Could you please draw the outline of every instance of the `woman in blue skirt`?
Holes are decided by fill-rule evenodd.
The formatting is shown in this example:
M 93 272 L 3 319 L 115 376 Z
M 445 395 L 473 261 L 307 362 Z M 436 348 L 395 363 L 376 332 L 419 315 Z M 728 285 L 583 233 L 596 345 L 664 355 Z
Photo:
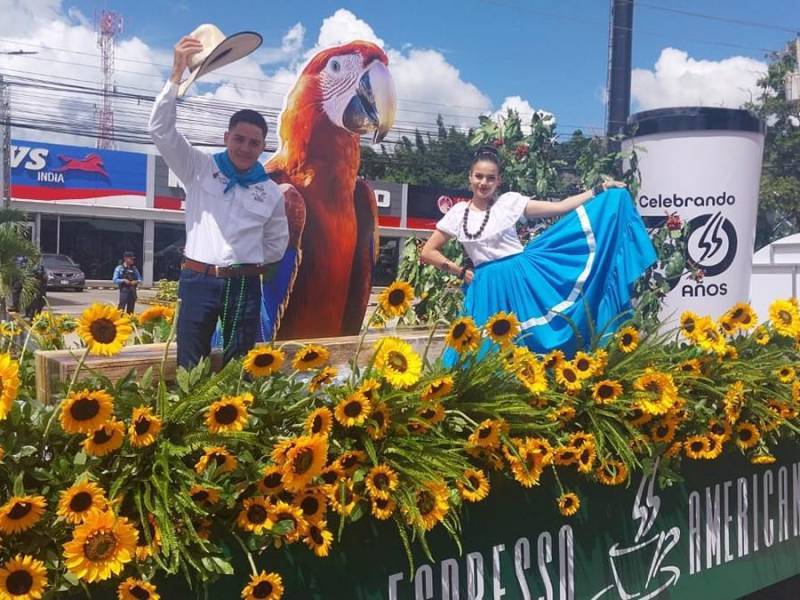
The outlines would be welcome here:
M 592 328 L 612 334 L 623 320 L 619 316 L 630 308 L 632 286 L 645 270 L 656 261 L 656 253 L 624 183 L 612 181 L 599 184 L 592 189 L 556 202 L 534 200 L 513 191 L 496 196 L 501 180 L 501 166 L 496 150 L 489 146 L 478 149 L 469 173 L 472 200 L 454 205 L 440 221 L 421 253 L 422 261 L 459 276 L 467 286 L 463 311 L 481 327 L 498 311 L 513 312 L 521 324 L 520 342 L 539 354 L 559 349 L 570 355 L 578 349 L 577 328 L 584 346 L 592 340 Z M 563 216 L 561 219 L 523 248 L 515 229 L 519 220 Z M 440 248 L 452 237 L 460 241 L 475 267 L 474 271 L 458 266 L 443 255 Z

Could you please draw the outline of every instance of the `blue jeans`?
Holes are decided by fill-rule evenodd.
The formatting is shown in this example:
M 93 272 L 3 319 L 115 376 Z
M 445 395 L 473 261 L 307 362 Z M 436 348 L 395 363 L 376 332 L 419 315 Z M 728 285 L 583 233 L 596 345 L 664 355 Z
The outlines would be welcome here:
M 218 319 L 222 319 L 223 346 L 224 350 L 223 359 L 224 363 L 249 351 L 260 337 L 261 317 L 261 285 L 259 276 L 224 279 L 182 268 L 180 275 L 178 296 L 181 302 L 177 326 L 177 364 L 188 369 L 196 365 L 201 358 L 210 355 L 212 337 L 216 329 Z

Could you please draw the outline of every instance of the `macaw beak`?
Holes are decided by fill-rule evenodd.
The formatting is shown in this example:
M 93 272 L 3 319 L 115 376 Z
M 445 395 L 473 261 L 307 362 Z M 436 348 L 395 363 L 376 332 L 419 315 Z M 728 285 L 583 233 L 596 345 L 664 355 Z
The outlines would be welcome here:
M 343 119 L 344 126 L 353 133 L 364 134 L 374 132 L 374 144 L 382 141 L 394 123 L 397 103 L 395 85 L 388 69 L 382 62 L 376 60 L 371 63 L 362 76 L 355 94 L 351 99 L 344 112 Z

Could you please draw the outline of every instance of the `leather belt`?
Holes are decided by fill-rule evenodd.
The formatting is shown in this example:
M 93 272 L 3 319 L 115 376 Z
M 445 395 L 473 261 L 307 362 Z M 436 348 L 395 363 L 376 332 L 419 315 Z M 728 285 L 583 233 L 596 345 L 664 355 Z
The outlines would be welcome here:
M 210 276 L 220 278 L 245 277 L 258 276 L 266 273 L 269 265 L 261 264 L 248 264 L 225 266 L 219 266 L 206 263 L 188 258 L 184 258 L 180 267 Z

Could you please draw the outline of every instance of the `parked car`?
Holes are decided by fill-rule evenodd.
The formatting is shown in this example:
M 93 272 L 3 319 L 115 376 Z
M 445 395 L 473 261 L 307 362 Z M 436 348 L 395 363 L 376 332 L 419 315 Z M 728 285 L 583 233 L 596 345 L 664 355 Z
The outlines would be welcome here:
M 45 270 L 48 289 L 73 289 L 77 291 L 83 291 L 85 284 L 85 274 L 81 269 L 79 264 L 75 263 L 72 258 L 66 255 L 58 254 L 42 254 L 42 264 Z

